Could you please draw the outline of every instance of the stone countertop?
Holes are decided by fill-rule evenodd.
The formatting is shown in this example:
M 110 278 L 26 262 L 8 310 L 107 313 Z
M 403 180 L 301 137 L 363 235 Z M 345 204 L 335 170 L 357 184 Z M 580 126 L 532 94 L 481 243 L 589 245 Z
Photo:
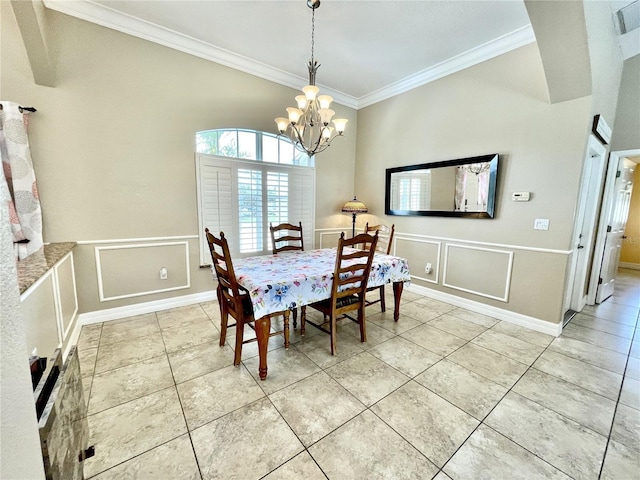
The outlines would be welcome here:
M 39 251 L 33 253 L 23 260 L 17 262 L 17 268 L 19 287 L 21 295 L 70 251 L 71 251 L 77 242 L 61 242 L 59 243 L 52 243 L 44 245 Z

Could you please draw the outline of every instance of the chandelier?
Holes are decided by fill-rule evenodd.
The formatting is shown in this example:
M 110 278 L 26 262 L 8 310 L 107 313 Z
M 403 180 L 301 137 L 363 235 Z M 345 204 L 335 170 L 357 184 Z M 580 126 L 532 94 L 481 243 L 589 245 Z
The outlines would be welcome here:
M 280 136 L 286 134 L 298 150 L 304 152 L 310 156 L 323 151 L 329 147 L 334 138 L 343 134 L 348 119 L 333 119 L 334 111 L 329 108 L 333 99 L 330 95 L 318 95 L 319 89 L 315 84 L 316 73 L 320 65 L 314 57 L 315 10 L 320 6 L 320 0 L 307 0 L 307 6 L 312 9 L 311 50 L 311 58 L 308 65 L 309 77 L 309 84 L 302 89 L 303 95 L 296 96 L 297 107 L 287 107 L 288 118 L 280 117 L 275 119 Z M 329 125 L 333 120 L 333 127 Z
M 478 163 L 466 165 L 466 169 L 472 173 L 476 175 L 478 175 L 483 172 L 488 171 L 490 167 L 490 163 L 488 162 L 484 162 L 482 163 Z

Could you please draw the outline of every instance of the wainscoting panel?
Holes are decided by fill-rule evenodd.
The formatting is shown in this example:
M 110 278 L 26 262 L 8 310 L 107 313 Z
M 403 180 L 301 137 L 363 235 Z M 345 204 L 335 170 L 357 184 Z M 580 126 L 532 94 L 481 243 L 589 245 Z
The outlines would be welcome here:
M 317 241 L 316 244 L 318 249 L 327 248 L 332 248 L 337 247 L 340 236 L 342 232 L 345 232 L 345 237 L 350 238 L 351 236 L 350 229 L 340 228 L 328 228 L 326 229 L 316 229 L 315 233 Z M 356 229 L 356 235 L 362 232 Z
M 506 302 L 508 301 L 513 263 L 513 252 L 483 247 L 476 247 L 454 244 L 446 244 L 444 263 L 443 286 Z
M 437 284 L 439 279 L 441 249 L 442 243 L 438 241 L 422 239 L 413 237 L 407 237 L 395 234 L 391 254 L 402 257 L 407 259 L 409 263 L 409 268 L 412 278 L 426 282 Z M 431 265 L 431 270 L 428 274 L 425 269 L 428 263 Z
M 78 313 L 78 304 L 75 277 L 75 273 L 73 256 L 70 251 L 55 267 L 55 278 L 58 284 L 57 292 L 58 296 L 59 314 L 60 323 L 59 326 L 62 337 L 66 339 L 70 329 Z
M 99 297 L 101 302 L 176 290 L 190 288 L 189 246 L 187 241 L 138 244 L 129 244 L 99 247 L 95 247 L 95 255 L 99 292 Z M 167 279 L 160 280 L 160 268 L 166 268 L 168 273 Z

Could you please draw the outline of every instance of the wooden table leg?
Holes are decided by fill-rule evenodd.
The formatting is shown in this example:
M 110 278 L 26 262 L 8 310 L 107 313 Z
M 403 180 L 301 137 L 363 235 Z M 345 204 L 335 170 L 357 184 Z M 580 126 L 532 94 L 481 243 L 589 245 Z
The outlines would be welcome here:
M 269 314 L 255 321 L 255 328 L 259 354 L 259 376 L 261 380 L 265 380 L 267 376 L 267 350 L 271 323 Z
M 393 282 L 394 301 L 395 305 L 394 306 L 394 321 L 397 322 L 399 318 L 400 310 L 400 302 L 403 289 L 404 282 Z

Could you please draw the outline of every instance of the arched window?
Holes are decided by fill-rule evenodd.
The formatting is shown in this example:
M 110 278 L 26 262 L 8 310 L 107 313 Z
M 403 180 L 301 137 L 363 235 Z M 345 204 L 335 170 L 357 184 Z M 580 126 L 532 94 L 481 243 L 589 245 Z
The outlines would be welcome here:
M 277 224 L 287 222 L 295 224 L 302 221 L 305 244 L 312 247 L 315 210 L 315 171 L 312 157 L 297 151 L 289 139 L 278 137 L 270 133 L 243 129 L 223 129 L 196 132 L 196 164 L 201 266 L 212 263 L 204 234 L 204 227 L 217 234 L 224 231 L 233 253 L 239 256 L 245 256 L 271 253 L 271 241 L 269 231 L 269 223 Z
M 313 166 L 313 158 L 304 153 L 297 150 L 287 137 L 279 137 L 272 133 L 243 129 L 220 129 L 196 132 L 196 152 L 221 156 L 253 160 L 288 165 Z

